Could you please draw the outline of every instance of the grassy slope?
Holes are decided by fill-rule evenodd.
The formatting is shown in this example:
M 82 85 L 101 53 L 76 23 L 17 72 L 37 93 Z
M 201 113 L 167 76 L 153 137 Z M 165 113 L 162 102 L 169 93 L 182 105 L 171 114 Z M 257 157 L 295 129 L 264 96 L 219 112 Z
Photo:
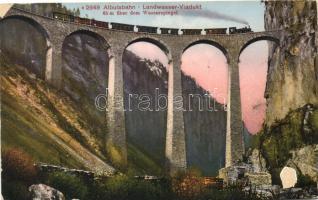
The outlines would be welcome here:
M 74 110 L 74 106 L 70 100 L 57 91 L 49 87 L 42 81 L 31 76 L 31 74 L 12 64 L 1 56 L 1 103 L 2 109 L 1 113 L 2 119 L 2 125 L 1 129 L 2 137 L 2 145 L 3 149 L 11 147 L 18 147 L 23 149 L 34 157 L 35 160 L 54 164 L 65 165 L 71 167 L 94 169 L 111 169 L 103 160 L 105 159 L 100 152 L 98 148 L 94 148 L 95 142 L 86 126 L 79 123 L 80 116 Z
M 24 109 L 21 104 L 16 101 L 13 96 L 7 94 L 2 92 L 2 147 L 5 149 L 11 147 L 21 148 L 28 153 L 34 157 L 36 161 L 38 161 L 60 165 L 65 165 L 71 167 L 77 168 L 81 168 L 84 166 L 71 156 L 52 139 L 45 134 L 50 134 L 49 131 L 50 128 L 41 126 L 42 120 L 31 111 Z
M 27 73 L 10 64 L 2 58 L 1 69 L 2 73 L 1 78 L 2 134 L 2 147 L 5 149 L 9 147 L 17 147 L 22 148 L 31 155 L 38 161 L 69 166 L 73 167 L 94 169 L 97 168 L 109 169 L 108 165 L 102 161 L 103 158 L 98 151 L 92 153 L 88 147 L 90 141 L 89 137 L 85 138 L 87 144 L 81 144 L 79 139 L 90 134 L 76 122 L 72 123 L 73 118 L 71 110 L 65 110 L 65 105 L 73 105 L 61 96 L 57 94 L 58 92 L 45 86 L 43 82 L 34 78 Z M 69 132 L 73 129 L 77 131 Z
M 13 65 L 8 61 L 2 58 L 1 61 L 1 114 L 2 122 L 1 133 L 2 137 L 1 144 L 2 148 L 16 147 L 21 148 L 32 156 L 37 161 L 77 168 L 87 168 L 92 169 L 96 167 L 109 167 L 102 161 L 107 161 L 102 149 L 102 141 L 95 138 L 93 132 L 97 125 L 89 123 L 81 109 L 66 95 L 61 92 L 49 87 L 41 80 L 35 78 L 20 67 Z M 157 174 L 161 173 L 161 168 L 150 158 L 132 145 L 128 145 L 129 166 L 129 170 L 139 174 Z

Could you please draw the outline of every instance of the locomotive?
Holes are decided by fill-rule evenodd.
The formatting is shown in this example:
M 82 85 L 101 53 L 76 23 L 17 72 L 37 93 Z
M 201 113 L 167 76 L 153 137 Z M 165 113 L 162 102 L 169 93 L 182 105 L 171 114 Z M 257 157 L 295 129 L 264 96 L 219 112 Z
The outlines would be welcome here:
M 253 32 L 250 27 L 251 26 L 247 26 L 247 27 L 240 28 L 232 27 L 229 28 L 229 34 L 245 33 L 252 32 Z

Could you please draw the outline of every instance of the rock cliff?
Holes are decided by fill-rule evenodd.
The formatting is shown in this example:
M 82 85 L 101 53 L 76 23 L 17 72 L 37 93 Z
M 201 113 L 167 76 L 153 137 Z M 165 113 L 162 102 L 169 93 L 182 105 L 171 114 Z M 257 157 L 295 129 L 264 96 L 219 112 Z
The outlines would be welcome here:
M 287 165 L 297 168 L 299 177 L 307 176 L 312 180 L 317 180 L 317 156 L 315 147 L 318 143 L 318 112 L 317 108 L 318 102 L 318 83 L 317 50 L 317 8 L 316 1 L 265 1 L 265 12 L 264 17 L 266 30 L 279 29 L 283 30 L 280 40 L 280 47 L 278 48 L 269 43 L 269 53 L 267 85 L 265 93 L 267 100 L 267 104 L 266 117 L 263 129 L 259 135 L 259 143 L 257 146 L 264 157 L 266 162 L 266 167 L 272 175 L 274 184 L 280 184 L 279 174 L 282 168 Z
M 315 38 L 317 27 L 317 9 L 315 1 L 265 1 L 265 12 L 264 17 L 266 30 L 279 29 L 284 29 L 281 40 L 280 49 L 275 50 L 274 46 L 270 44 L 269 55 L 269 61 L 268 76 L 266 92 L 267 103 L 266 124 L 271 125 L 275 120 L 284 118 L 289 111 L 301 107 L 307 103 L 318 104 L 318 79 L 317 46 L 317 39 L 315 42 Z
M 9 19 L 0 21 L 0 26 L 5 28 L 0 28 L 0 51 L 6 55 L 8 59 L 15 60 L 16 64 L 22 65 L 29 69 L 30 72 L 35 74 L 38 77 L 44 79 L 45 75 L 45 64 L 47 44 L 46 43 L 46 39 L 41 31 L 37 28 L 35 24 L 29 23 L 19 19 Z M 29 40 L 32 39 L 32 42 Z
M 298 173 L 304 176 L 308 176 L 309 177 L 316 182 L 318 181 L 318 144 L 314 144 L 316 145 L 309 145 L 299 149 L 291 151 L 292 155 L 291 159 L 287 162 L 287 165 L 297 169 Z
M 158 61 L 152 61 L 138 57 L 130 51 L 126 50 L 123 56 L 123 66 L 124 88 L 124 102 L 125 110 L 126 130 L 128 141 L 134 144 L 154 158 L 164 166 L 165 142 L 167 110 L 165 109 L 159 109 L 159 105 L 164 106 L 167 102 L 161 98 L 159 100 L 159 95 L 163 95 L 167 96 L 167 88 L 168 74 L 165 67 Z M 149 97 L 150 99 L 150 104 L 139 102 L 144 101 Z
M 226 124 L 226 115 L 225 106 L 219 103 L 210 96 L 208 92 L 198 85 L 192 77 L 182 74 L 183 99 L 184 101 L 184 120 L 186 140 L 186 146 L 188 167 L 198 167 L 203 173 L 205 175 L 215 176 L 218 170 L 224 166 L 225 162 L 225 146 Z
M 100 111 L 95 108 L 95 98 L 100 94 L 105 94 L 108 83 L 108 62 L 107 45 L 102 39 L 89 32 L 81 31 L 83 32 L 78 32 L 71 35 L 66 38 L 63 44 L 62 58 L 63 62 L 62 71 L 62 90 L 66 92 L 76 103 L 92 125 L 91 127 L 94 129 L 93 133 L 96 139 L 88 136 L 87 138 L 89 142 L 95 149 L 99 149 L 103 144 L 103 140 L 105 136 L 105 132 L 106 128 L 105 119 L 106 114 L 105 111 Z

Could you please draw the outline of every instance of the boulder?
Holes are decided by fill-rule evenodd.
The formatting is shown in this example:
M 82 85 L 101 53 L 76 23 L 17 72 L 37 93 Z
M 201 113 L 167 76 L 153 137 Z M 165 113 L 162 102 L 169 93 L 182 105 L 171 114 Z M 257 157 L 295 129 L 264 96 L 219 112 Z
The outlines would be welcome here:
M 282 189 L 280 192 L 280 196 L 279 194 L 280 199 L 317 199 L 317 193 L 310 191 L 310 188 L 308 191 L 308 188 L 290 188 L 286 189 Z
M 250 172 L 252 171 L 251 166 L 252 165 L 242 163 L 241 164 L 223 168 L 219 170 L 219 173 L 218 178 L 224 179 L 223 180 L 225 184 L 239 184 L 245 182 L 245 173 Z
M 268 172 L 268 170 L 266 168 L 266 162 L 264 158 L 261 154 L 259 150 L 257 149 L 253 149 L 248 159 L 249 159 L 249 163 L 251 163 L 253 172 Z
M 292 151 L 291 150 L 292 158 L 287 162 L 287 166 L 294 168 L 300 171 L 301 174 L 309 176 L 310 178 L 316 182 L 318 182 L 318 144 L 314 145 L 309 145 L 299 149 Z
M 284 167 L 281 172 L 280 175 L 281 181 L 284 189 L 285 188 L 291 188 L 295 186 L 297 182 L 297 173 L 295 169 L 290 167 Z
M 63 194 L 59 191 L 51 187 L 44 184 L 34 184 L 29 187 L 29 190 L 31 194 L 31 199 L 34 200 L 44 200 L 42 199 L 49 200 L 65 200 L 65 198 Z
M 244 188 L 243 187 L 243 191 L 247 193 L 248 194 L 252 192 L 253 193 L 258 194 L 256 195 L 262 198 L 260 199 L 266 198 L 264 199 L 270 198 L 268 199 L 272 199 L 280 194 L 280 187 L 276 185 L 269 185 L 265 186 L 256 188 L 254 187 L 248 186 Z

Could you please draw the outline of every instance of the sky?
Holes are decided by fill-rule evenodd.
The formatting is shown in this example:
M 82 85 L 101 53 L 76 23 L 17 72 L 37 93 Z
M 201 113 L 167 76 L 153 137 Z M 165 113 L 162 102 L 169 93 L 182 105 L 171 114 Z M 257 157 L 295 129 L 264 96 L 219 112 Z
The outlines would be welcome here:
M 237 26 L 242 28 L 246 25 L 234 21 L 247 21 L 253 31 L 264 31 L 264 5 L 258 1 L 249 1 L 229 2 L 215 1 L 213 2 L 187 2 L 184 4 L 201 4 L 202 11 L 181 12 L 183 13 L 175 16 L 107 16 L 103 15 L 101 10 L 86 10 L 86 5 L 99 5 L 102 9 L 105 4 L 116 5 L 116 3 L 111 3 L 89 4 L 85 3 L 79 4 L 64 4 L 70 9 L 79 8 L 81 12 L 81 16 L 103 21 L 161 27 L 184 28 L 205 28 L 209 27 L 213 28 Z M 266 40 L 251 44 L 241 53 L 239 66 L 242 110 L 242 116 L 246 126 L 249 131 L 254 134 L 260 130 L 265 116 L 266 102 L 264 98 L 264 94 L 266 82 L 267 66 L 268 48 Z M 193 46 L 185 51 L 182 57 L 182 62 L 181 69 L 184 73 L 193 77 L 200 86 L 211 93 L 216 100 L 221 103 L 225 103 L 227 98 L 228 68 L 225 57 L 222 52 L 215 47 L 205 44 L 199 44 Z M 139 56 L 153 60 L 158 59 L 167 66 L 168 60 L 165 54 L 155 45 L 145 42 L 139 42 L 131 45 L 127 48 Z M 175 5 L 183 2 L 171 3 L 146 3 L 118 3 L 117 5 L 135 5 L 137 11 L 142 9 L 143 5 Z M 234 20 L 222 20 L 219 16 L 229 19 L 236 19 Z M 203 13 L 214 13 L 208 17 Z
M 3 17 L 10 8 L 11 8 L 12 4 L 1 4 L 0 7 L 0 17 Z

